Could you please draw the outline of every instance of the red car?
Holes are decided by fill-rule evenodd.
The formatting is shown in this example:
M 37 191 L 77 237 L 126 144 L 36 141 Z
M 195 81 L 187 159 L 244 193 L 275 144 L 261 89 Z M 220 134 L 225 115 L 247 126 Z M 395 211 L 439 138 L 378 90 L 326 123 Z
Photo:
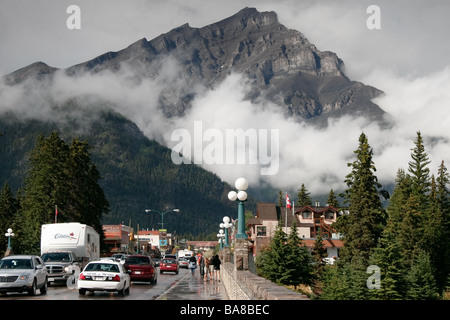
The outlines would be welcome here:
M 163 258 L 160 263 L 160 272 L 161 274 L 166 271 L 178 273 L 179 271 L 179 267 L 177 262 L 176 259 L 172 258 Z
M 157 270 L 151 258 L 151 257 L 143 255 L 132 255 L 127 257 L 125 261 L 124 266 L 126 270 L 131 272 L 130 275 L 131 281 L 140 281 L 149 282 L 153 284 L 157 284 Z

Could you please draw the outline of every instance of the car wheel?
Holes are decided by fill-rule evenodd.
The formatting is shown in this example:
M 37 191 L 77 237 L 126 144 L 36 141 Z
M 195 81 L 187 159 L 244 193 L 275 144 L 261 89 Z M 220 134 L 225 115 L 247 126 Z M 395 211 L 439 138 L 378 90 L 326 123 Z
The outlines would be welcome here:
M 45 280 L 42 287 L 40 289 L 40 293 L 42 294 L 46 294 L 47 292 L 47 279 L 45 279 Z
M 160 270 L 160 274 L 163 274 L 163 272 L 164 271 Z
M 79 295 L 85 295 L 86 293 L 86 289 L 79 289 Z
M 118 294 L 123 297 L 124 295 L 125 297 L 125 291 L 126 283 L 125 281 L 123 288 L 120 290 L 118 290 Z
M 36 283 L 36 279 L 34 279 L 31 287 L 28 291 L 28 295 L 32 296 L 36 295 L 37 284 Z

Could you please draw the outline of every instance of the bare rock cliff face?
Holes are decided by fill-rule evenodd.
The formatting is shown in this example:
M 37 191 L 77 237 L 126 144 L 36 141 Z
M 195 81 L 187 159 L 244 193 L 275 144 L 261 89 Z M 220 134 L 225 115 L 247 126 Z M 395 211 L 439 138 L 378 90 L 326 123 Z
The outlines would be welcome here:
M 120 72 L 125 65 L 134 67 L 136 79 L 157 78 L 163 71 L 163 61 L 169 57 L 177 61 L 181 71 L 173 81 L 175 85 L 170 85 L 161 93 L 158 103 L 167 117 L 182 116 L 190 106 L 196 92 L 193 88 L 200 85 L 210 88 L 215 87 L 232 72 L 242 73 L 252 80 L 252 90 L 248 94 L 248 99 L 266 99 L 280 106 L 280 112 L 301 119 L 308 119 L 319 124 L 326 124 L 327 117 L 338 117 L 345 114 L 362 115 L 376 120 L 381 119 L 384 112 L 370 100 L 383 92 L 375 88 L 348 79 L 344 72 L 344 63 L 334 52 L 320 51 L 298 31 L 289 29 L 279 23 L 275 12 L 259 12 L 253 8 L 245 8 L 234 15 L 216 23 L 200 28 L 193 28 L 186 24 L 172 30 L 149 41 L 144 38 L 117 52 L 109 52 L 84 63 L 65 69 L 66 74 L 75 76 L 86 72 L 97 73 L 105 70 Z M 15 79 L 14 74 L 10 75 L 10 83 L 19 82 L 28 71 L 21 70 L 20 79 Z M 41 65 L 41 72 L 51 74 L 53 70 Z

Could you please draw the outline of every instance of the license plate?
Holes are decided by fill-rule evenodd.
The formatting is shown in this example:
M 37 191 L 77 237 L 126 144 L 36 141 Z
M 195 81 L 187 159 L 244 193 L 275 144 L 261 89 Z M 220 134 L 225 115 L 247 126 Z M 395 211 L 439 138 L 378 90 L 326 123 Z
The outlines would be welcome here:
M 101 277 L 98 276 L 94 277 L 94 280 L 97 281 L 101 281 L 105 280 L 105 277 Z
M 141 274 L 141 271 L 135 271 L 135 274 Z
M 48 278 L 48 282 L 52 282 L 56 280 L 53 278 Z

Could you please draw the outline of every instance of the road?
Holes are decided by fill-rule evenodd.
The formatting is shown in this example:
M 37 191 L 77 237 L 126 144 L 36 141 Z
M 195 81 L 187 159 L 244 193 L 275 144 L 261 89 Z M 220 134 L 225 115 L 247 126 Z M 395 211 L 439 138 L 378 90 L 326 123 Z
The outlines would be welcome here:
M 72 289 L 63 284 L 56 284 L 49 286 L 46 294 L 40 294 L 39 289 L 36 296 L 29 296 L 25 293 L 9 293 L 6 295 L 0 295 L 0 301 L 9 300 L 112 300 L 116 299 L 123 300 L 153 300 L 157 299 L 162 300 L 223 300 L 227 299 L 224 287 L 220 282 L 215 282 L 211 281 L 203 282 L 199 276 L 198 271 L 192 276 L 187 269 L 181 268 L 179 274 L 171 273 L 158 274 L 158 279 L 157 284 L 152 284 L 141 282 L 132 282 L 130 290 L 130 294 L 123 297 L 115 293 L 102 292 L 86 293 L 86 295 L 80 296 L 77 289 L 73 288 Z

